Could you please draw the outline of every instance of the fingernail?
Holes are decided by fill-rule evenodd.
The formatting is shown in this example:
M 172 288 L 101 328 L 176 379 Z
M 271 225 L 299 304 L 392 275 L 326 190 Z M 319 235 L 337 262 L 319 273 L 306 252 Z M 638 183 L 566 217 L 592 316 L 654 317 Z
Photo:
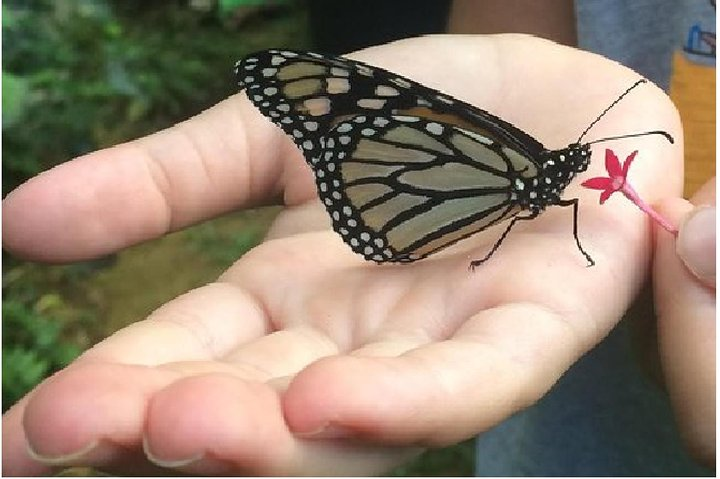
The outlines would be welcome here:
M 26 449 L 29 456 L 34 460 L 48 466 L 58 466 L 76 463 L 77 461 L 97 447 L 99 441 L 95 440 L 86 446 L 74 452 L 60 455 L 51 455 L 38 453 L 28 442 L 26 445 Z
M 200 452 L 188 458 L 174 459 L 160 459 L 153 454 L 150 449 L 148 439 L 144 435 L 142 443 L 144 452 L 149 461 L 163 468 L 179 468 L 196 462 L 202 459 L 205 453 Z
M 716 265 L 715 261 L 716 255 L 716 207 L 703 206 L 697 208 L 690 213 L 680 227 L 676 250 L 678 254 L 687 267 L 701 280 L 714 282 L 716 277 Z

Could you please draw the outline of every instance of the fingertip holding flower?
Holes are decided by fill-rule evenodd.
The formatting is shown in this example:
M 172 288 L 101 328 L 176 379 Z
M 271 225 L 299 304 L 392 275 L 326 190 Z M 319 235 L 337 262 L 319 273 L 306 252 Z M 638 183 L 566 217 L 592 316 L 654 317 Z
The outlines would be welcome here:
M 682 223 L 676 247 L 678 254 L 687 267 L 701 280 L 714 285 L 716 280 L 716 207 L 701 206 L 690 212 Z
M 619 160 L 615 153 L 610 149 L 606 149 L 605 160 L 605 166 L 609 176 L 607 177 L 595 177 L 584 181 L 581 185 L 589 189 L 602 190 L 600 197 L 600 204 L 604 204 L 615 192 L 620 192 L 649 216 L 657 223 L 673 235 L 678 236 L 678 230 L 666 219 L 656 211 L 638 195 L 627 179 L 630 166 L 638 153 L 637 150 L 631 153 L 621 165 Z

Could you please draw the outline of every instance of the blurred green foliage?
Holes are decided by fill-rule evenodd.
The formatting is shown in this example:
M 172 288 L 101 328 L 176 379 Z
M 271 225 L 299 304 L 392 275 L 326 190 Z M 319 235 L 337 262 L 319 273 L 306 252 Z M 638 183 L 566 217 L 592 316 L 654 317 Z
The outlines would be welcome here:
M 44 378 L 67 365 L 88 345 L 89 332 L 93 331 L 92 315 L 66 302 L 61 291 L 62 278 L 75 273 L 63 271 L 66 267 L 56 267 L 48 274 L 33 265 L 26 267 L 15 267 L 3 275 L 2 332 L 3 339 L 2 358 L 2 402 L 4 411 Z
M 438 449 L 430 449 L 421 454 L 417 459 L 395 469 L 387 475 L 398 477 L 438 476 L 448 476 L 465 477 L 474 475 L 475 449 L 475 440 L 471 439 L 449 447 Z
M 187 229 L 185 233 L 188 245 L 209 259 L 214 263 L 224 268 L 228 268 L 249 250 L 261 242 L 272 222 L 279 211 L 278 207 L 268 207 L 252 210 L 248 210 L 229 215 L 222 219 L 206 223 L 200 226 Z
M 246 23 L 241 33 L 232 31 L 232 23 L 223 22 L 219 13 L 190 9 L 185 2 L 146 2 L 135 0 L 39 0 L 28 2 L 15 0 L 3 3 L 3 154 L 3 195 L 34 174 L 75 156 L 165 127 L 201 111 L 235 92 L 232 68 L 236 60 L 251 51 L 271 46 L 304 45 L 308 39 L 304 21 L 298 21 L 298 11 L 279 14 L 269 21 Z

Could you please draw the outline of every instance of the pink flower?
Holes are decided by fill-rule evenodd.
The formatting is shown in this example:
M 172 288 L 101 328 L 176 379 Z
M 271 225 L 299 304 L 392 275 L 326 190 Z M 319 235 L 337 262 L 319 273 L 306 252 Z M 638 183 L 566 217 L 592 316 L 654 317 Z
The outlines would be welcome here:
M 625 162 L 621 165 L 619 159 L 612 150 L 606 148 L 605 164 L 609 177 L 596 177 L 589 179 L 581 184 L 588 189 L 603 190 L 600 196 L 600 205 L 608 200 L 610 196 L 616 192 L 620 192 L 665 229 L 676 236 L 678 232 L 670 223 L 641 198 L 630 184 L 627 179 L 629 168 L 639 151 L 634 151 L 626 158 Z
M 609 177 L 597 177 L 589 179 L 581 184 L 587 188 L 599 190 L 605 190 L 601 193 L 600 200 L 601 205 L 614 193 L 618 191 L 622 191 L 627 183 L 626 178 L 631 164 L 638 152 L 639 151 L 635 151 L 629 155 L 622 166 L 621 166 L 618 158 L 611 149 L 606 149 L 605 164 Z

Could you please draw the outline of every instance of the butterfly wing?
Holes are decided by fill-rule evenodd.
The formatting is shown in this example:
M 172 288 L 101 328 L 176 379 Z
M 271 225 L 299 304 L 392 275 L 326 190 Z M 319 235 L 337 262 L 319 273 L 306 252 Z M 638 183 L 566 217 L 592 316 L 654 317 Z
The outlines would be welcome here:
M 514 188 L 515 179 L 521 177 L 531 178 L 539 174 L 532 159 L 492 139 L 454 125 L 417 117 L 360 115 L 336 124 L 326 135 L 323 155 L 315 169 L 318 192 L 332 219 L 334 229 L 354 251 L 375 262 L 411 262 L 425 257 L 468 236 L 514 216 L 521 211 Z
M 285 131 L 301 149 L 308 163 L 315 165 L 320 159 L 324 138 L 330 130 L 341 122 L 355 116 L 381 116 L 404 115 L 430 119 L 458 126 L 508 146 L 530 158 L 537 158 L 544 149 L 543 145 L 526 133 L 490 113 L 396 74 L 359 62 L 340 57 L 323 56 L 315 53 L 286 50 L 267 50 L 250 55 L 236 64 L 235 70 L 238 84 L 247 91 L 248 98 L 262 113 Z

